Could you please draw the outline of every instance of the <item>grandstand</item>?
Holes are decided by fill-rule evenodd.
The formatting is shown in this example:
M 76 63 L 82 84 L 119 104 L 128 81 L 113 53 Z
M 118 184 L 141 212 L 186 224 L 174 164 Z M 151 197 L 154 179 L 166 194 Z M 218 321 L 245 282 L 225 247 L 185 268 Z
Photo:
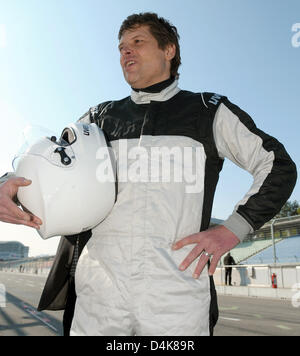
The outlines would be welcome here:
M 277 255 L 276 262 L 279 263 L 289 263 L 300 262 L 300 236 L 293 237 L 287 238 L 281 240 L 280 242 L 276 244 L 276 257 Z M 272 246 L 258 253 L 244 261 L 245 264 L 259 264 L 263 263 L 265 264 L 269 264 L 273 263 L 273 250 Z
M 272 236 L 274 240 L 276 252 L 276 262 L 283 263 L 300 262 L 300 216 L 292 216 L 273 220 L 264 225 L 261 229 L 249 235 L 246 240 L 231 250 L 231 254 L 235 260 L 237 264 L 263 264 L 274 263 L 273 246 Z
M 272 247 L 272 240 L 270 239 L 266 239 L 268 240 L 248 241 L 244 242 L 240 244 L 231 251 L 231 254 L 237 264 L 242 262 L 245 263 L 245 261 L 250 259 L 251 257 L 256 255 L 268 248 Z M 282 240 L 280 239 L 275 239 L 275 243 L 277 243 Z M 257 263 L 264 263 L 266 262 L 261 261 Z

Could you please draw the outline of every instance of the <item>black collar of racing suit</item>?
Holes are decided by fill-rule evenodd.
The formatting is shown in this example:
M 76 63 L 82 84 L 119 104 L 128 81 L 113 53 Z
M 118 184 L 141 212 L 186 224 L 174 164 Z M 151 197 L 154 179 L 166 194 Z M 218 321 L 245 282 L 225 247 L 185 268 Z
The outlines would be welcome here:
M 160 92 L 169 86 L 174 82 L 176 78 L 173 76 L 170 77 L 170 78 L 166 80 L 155 84 L 145 88 L 139 89 L 133 88 L 132 86 L 132 90 L 133 90 L 136 92 L 155 93 L 159 93 Z

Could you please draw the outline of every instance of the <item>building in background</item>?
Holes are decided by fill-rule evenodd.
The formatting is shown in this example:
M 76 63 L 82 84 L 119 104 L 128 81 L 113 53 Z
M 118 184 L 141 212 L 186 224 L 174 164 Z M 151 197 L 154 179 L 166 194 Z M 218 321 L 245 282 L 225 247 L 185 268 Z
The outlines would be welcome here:
M 21 243 L 17 241 L 0 241 L 0 261 L 5 261 L 16 260 L 26 258 L 28 258 L 29 251 L 29 247 L 25 246 Z

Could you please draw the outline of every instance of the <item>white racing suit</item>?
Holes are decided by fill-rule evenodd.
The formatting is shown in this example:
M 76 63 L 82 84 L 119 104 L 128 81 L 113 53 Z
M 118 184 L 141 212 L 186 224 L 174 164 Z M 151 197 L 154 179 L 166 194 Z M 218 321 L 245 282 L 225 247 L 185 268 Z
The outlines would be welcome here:
M 198 280 L 192 277 L 197 260 L 183 273 L 177 268 L 194 246 L 190 245 L 176 251 L 171 250 L 172 243 L 192 234 L 209 228 L 214 193 L 224 158 L 228 158 L 253 175 L 254 182 L 246 196 L 237 204 L 234 212 L 223 224 L 242 240 L 247 234 L 261 226 L 276 214 L 292 192 L 296 178 L 295 166 L 281 144 L 276 140 L 257 129 L 250 117 L 226 98 L 212 93 L 197 94 L 179 90 L 176 80 L 167 82 L 168 86 L 157 93 L 150 89 L 146 91 L 133 91 L 131 96 L 120 101 L 105 103 L 90 110 L 81 120 L 95 122 L 105 130 L 119 163 L 118 172 L 118 199 L 110 215 L 93 230 L 91 238 L 85 247 L 78 262 L 75 278 L 77 299 L 71 335 L 111 335 L 115 336 L 138 335 L 183 335 L 196 336 L 211 334 L 217 319 L 217 307 L 214 285 L 206 267 Z

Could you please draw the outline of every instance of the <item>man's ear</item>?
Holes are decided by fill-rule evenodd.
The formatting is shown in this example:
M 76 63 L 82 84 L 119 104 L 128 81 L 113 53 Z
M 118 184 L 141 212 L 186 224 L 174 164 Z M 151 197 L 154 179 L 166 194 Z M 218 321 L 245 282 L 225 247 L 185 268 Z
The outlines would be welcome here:
M 175 57 L 176 53 L 176 48 L 175 44 L 169 44 L 166 48 L 165 53 L 166 59 L 170 61 Z

